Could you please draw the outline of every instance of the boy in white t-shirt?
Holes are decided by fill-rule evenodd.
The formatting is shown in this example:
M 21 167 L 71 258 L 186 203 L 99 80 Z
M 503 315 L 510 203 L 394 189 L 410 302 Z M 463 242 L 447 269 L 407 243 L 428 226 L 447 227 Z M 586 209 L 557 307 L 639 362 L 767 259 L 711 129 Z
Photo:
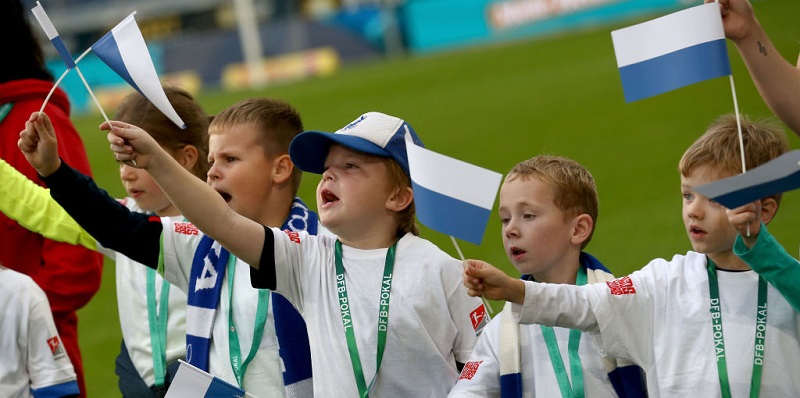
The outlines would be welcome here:
M 523 275 L 522 279 L 541 283 L 584 284 L 614 280 L 613 275 L 594 257 L 583 251 L 592 238 L 598 213 L 598 197 L 593 177 L 584 167 L 570 159 L 552 156 L 537 156 L 517 164 L 507 175 L 499 194 L 499 210 L 502 240 L 509 260 Z M 489 397 L 520 398 L 528 396 L 543 397 L 646 397 L 641 368 L 598 355 L 590 336 L 574 330 L 536 325 L 518 325 L 511 310 L 511 305 L 507 303 L 504 311 L 487 325 L 449 397 Z
M 592 333 L 599 348 L 607 355 L 629 359 L 643 368 L 647 374 L 648 392 L 651 397 L 668 396 L 727 397 L 754 394 L 766 397 L 800 396 L 800 372 L 795 364 L 800 355 L 800 318 L 783 296 L 751 269 L 732 251 L 738 231 L 730 224 L 725 207 L 696 192 L 695 187 L 741 172 L 736 118 L 730 115 L 716 121 L 684 154 L 679 164 L 683 202 L 683 220 L 694 251 L 674 256 L 671 260 L 657 259 L 633 274 L 604 284 L 577 286 L 538 284 L 516 280 L 484 262 L 469 260 L 463 277 L 470 294 L 514 302 L 512 308 L 521 323 L 536 323 L 576 328 Z M 786 137 L 779 129 L 744 119 L 742 128 L 748 169 L 766 162 L 789 150 Z M 759 220 L 767 224 L 777 212 L 780 196 L 760 199 Z
M 274 288 L 296 306 L 308 324 L 313 363 L 315 395 L 329 397 L 379 396 L 394 397 L 444 397 L 459 377 L 456 362 L 465 362 L 475 344 L 476 336 L 488 320 L 482 301 L 467 296 L 461 281 L 461 263 L 418 236 L 404 138 L 407 133 L 420 145 L 421 141 L 402 119 L 370 111 L 335 133 L 305 132 L 293 139 L 289 153 L 298 168 L 323 175 L 316 192 L 321 223 L 337 236 L 313 236 L 303 233 L 270 229 L 229 211 L 224 201 L 211 189 L 190 179 L 141 129 L 118 123 L 108 137 L 119 161 L 135 161 L 151 173 L 187 218 L 237 256 L 260 269 L 251 273 L 252 284 L 258 287 Z
M 3 330 L 0 336 L 0 352 L 2 356 L 0 363 L 0 396 L 10 398 L 47 397 L 78 397 L 79 389 L 75 372 L 57 333 L 48 301 L 44 292 L 30 277 L 0 265 L 0 306 L 2 313 L 0 320 Z

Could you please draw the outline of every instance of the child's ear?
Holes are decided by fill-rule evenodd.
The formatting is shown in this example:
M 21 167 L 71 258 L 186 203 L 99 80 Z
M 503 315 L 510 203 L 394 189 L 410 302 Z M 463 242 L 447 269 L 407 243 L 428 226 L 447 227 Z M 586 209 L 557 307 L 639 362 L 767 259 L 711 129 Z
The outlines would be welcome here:
M 276 157 L 273 162 L 273 181 L 278 184 L 282 184 L 287 182 L 291 178 L 294 167 L 295 167 L 288 154 L 283 154 Z
M 575 245 L 582 245 L 591 235 L 593 230 L 594 224 L 592 217 L 587 214 L 580 214 L 573 219 L 574 225 L 571 238 L 571 243 Z
M 198 161 L 199 153 L 196 147 L 192 145 L 186 145 L 178 151 L 177 161 L 187 170 L 192 170 L 197 162 Z
M 402 211 L 410 205 L 413 201 L 414 196 L 412 187 L 405 187 L 403 188 L 396 188 L 386 202 L 386 208 L 391 211 L 398 212 Z
M 761 220 L 765 225 L 770 223 L 774 217 L 777 212 L 779 206 L 777 200 L 773 197 L 768 197 L 761 200 L 761 212 L 760 214 Z

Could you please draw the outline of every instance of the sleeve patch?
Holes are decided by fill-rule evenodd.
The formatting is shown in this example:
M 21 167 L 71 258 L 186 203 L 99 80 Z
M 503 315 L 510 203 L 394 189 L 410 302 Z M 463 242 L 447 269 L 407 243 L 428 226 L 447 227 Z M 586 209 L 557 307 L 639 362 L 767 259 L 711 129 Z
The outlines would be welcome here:
M 198 235 L 199 231 L 196 226 L 191 223 L 185 222 L 175 222 L 174 225 L 174 229 L 176 233 L 186 235 Z
M 489 318 L 486 313 L 486 307 L 482 304 L 470 313 L 470 319 L 472 323 L 473 328 L 478 335 L 485 325 L 489 323 Z
M 298 232 L 292 231 L 287 229 L 287 230 L 282 231 L 289 237 L 289 239 L 297 244 L 300 244 L 301 242 L 300 236 Z
M 465 364 L 460 375 L 459 380 L 463 379 L 470 380 L 474 377 L 477 372 L 480 365 L 483 361 L 470 361 Z
M 58 336 L 56 335 L 46 340 L 47 344 L 51 351 L 51 353 L 56 360 L 64 356 L 65 356 L 65 352 Z
M 626 276 L 615 280 L 606 282 L 609 288 L 612 295 L 622 295 L 635 294 L 636 290 L 630 277 Z

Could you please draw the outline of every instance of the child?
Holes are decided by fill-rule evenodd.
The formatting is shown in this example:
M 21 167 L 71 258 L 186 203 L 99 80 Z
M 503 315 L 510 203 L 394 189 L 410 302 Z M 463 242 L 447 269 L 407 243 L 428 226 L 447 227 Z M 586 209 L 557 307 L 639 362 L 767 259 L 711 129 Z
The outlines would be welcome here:
M 102 251 L 116 262 L 116 285 L 120 324 L 123 337 L 115 371 L 119 378 L 119 387 L 124 397 L 154 397 L 165 392 L 178 367 L 178 359 L 185 357 L 186 294 L 178 289 L 173 289 L 153 269 L 147 268 L 123 255 L 103 248 L 90 237 L 86 247 Z M 173 87 L 164 87 L 167 98 L 186 124 L 185 130 L 176 126 L 148 100 L 138 92 L 128 95 L 118 109 L 116 118 L 148 126 L 148 133 L 181 164 L 199 178 L 204 178 L 208 170 L 207 153 L 208 118 L 198 103 L 184 90 Z M 76 244 L 81 242 L 75 238 L 84 236 L 71 218 L 62 216 L 63 211 L 43 189 L 32 184 L 18 183 L 16 187 L 3 198 L 0 210 L 31 230 L 53 240 Z M 175 222 L 183 219 L 148 173 L 120 164 L 120 177 L 129 196 L 122 202 L 129 210 L 154 214 L 163 217 L 175 217 Z M 9 185 L 15 176 L 11 171 L 4 168 L 2 182 Z M 29 203 L 37 200 L 35 195 L 45 195 L 51 203 Z M 16 195 L 22 198 L 9 198 Z
M 684 255 L 675 255 L 671 261 L 657 259 L 632 275 L 602 284 L 579 286 L 556 285 L 517 281 L 483 262 L 470 260 L 465 270 L 464 281 L 470 294 L 511 301 L 514 313 L 521 323 L 537 323 L 577 328 L 592 333 L 601 351 L 610 356 L 629 359 L 646 370 L 649 396 L 744 396 L 749 393 L 769 397 L 800 396 L 800 378 L 795 363 L 800 354 L 800 318 L 783 297 L 755 273 L 732 250 L 737 232 L 729 222 L 724 207 L 696 192 L 695 187 L 741 172 L 736 120 L 730 115 L 718 120 L 685 152 L 679 164 L 683 202 L 683 219 L 693 250 Z M 786 137 L 777 129 L 743 120 L 744 147 L 749 169 L 773 159 L 788 149 Z M 767 224 L 777 212 L 779 198 L 764 198 L 759 216 Z
M 800 135 L 800 65 L 794 67 L 777 51 L 764 30 L 756 18 L 752 7 L 748 0 L 719 0 L 726 37 L 734 42 L 746 65 L 760 93 L 772 111 L 779 117 L 793 130 Z M 705 0 L 706 4 L 718 0 Z
M 597 259 L 582 251 L 591 240 L 598 213 L 598 200 L 594 179 L 588 171 L 576 162 L 565 158 L 549 156 L 538 156 L 515 165 L 507 175 L 499 194 L 499 213 L 502 224 L 501 235 L 508 258 L 523 275 L 523 279 L 542 283 L 583 284 L 609 281 L 614 277 Z M 535 325 L 517 325 L 508 303 L 501 315 L 490 322 L 480 336 L 471 357 L 449 397 L 462 397 L 585 396 L 606 397 L 645 397 L 640 368 L 633 366 L 617 367 L 617 361 L 600 357 L 595 350 L 593 341 L 581 331 Z
M 473 348 L 476 337 L 488 319 L 480 299 L 468 297 L 460 282 L 461 264 L 417 235 L 405 143 L 406 133 L 421 144 L 411 127 L 401 119 L 370 111 L 335 133 L 305 132 L 294 139 L 290 148 L 291 159 L 303 170 L 323 174 L 317 189 L 318 209 L 322 223 L 337 236 L 318 236 L 267 228 L 228 210 L 223 200 L 211 190 L 193 180 L 161 151 L 142 130 L 115 122 L 108 140 L 120 161 L 136 161 L 138 166 L 147 169 L 188 219 L 254 267 L 251 277 L 254 286 L 275 289 L 292 302 L 304 316 L 310 331 L 316 395 L 328 397 L 380 396 L 391 397 L 444 397 L 458 378 L 456 362 L 464 362 Z
M 202 234 L 190 223 L 130 213 L 88 181 L 51 156 L 47 156 L 51 135 L 38 120 L 35 128 L 23 131 L 20 146 L 51 189 L 51 194 L 79 223 L 105 246 L 117 250 L 146 265 L 163 271 L 165 279 L 188 294 L 187 325 L 187 361 L 259 397 L 310 396 L 312 388 L 310 358 L 305 328 L 299 315 L 282 297 L 253 289 L 248 282 L 249 266 L 220 248 L 219 244 Z M 209 128 L 209 161 L 208 183 L 217 198 L 224 197 L 232 210 L 268 225 L 280 225 L 292 231 L 317 232 L 317 219 L 295 195 L 300 182 L 300 171 L 295 169 L 287 153 L 290 140 L 302 130 L 302 120 L 292 107 L 280 101 L 258 97 L 238 103 L 217 114 Z M 205 187 L 204 183 L 192 177 L 193 181 Z M 173 162 L 190 176 L 189 172 Z
M 3 360 L 0 366 L 0 396 L 25 398 L 32 397 L 78 397 L 79 389 L 74 370 L 68 358 L 55 326 L 48 301 L 42 289 L 29 277 L 0 265 L 0 308 L 3 308 L 3 333 L 0 339 L 0 350 L 3 354 Z

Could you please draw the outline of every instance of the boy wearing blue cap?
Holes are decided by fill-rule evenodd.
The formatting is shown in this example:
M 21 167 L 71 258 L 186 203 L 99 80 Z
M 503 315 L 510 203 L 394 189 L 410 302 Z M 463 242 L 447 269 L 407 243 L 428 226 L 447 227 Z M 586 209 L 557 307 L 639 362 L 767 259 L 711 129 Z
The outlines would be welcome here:
M 405 134 L 422 145 L 412 128 L 401 119 L 371 111 L 335 133 L 305 132 L 294 138 L 289 150 L 293 162 L 302 170 L 323 174 L 316 193 L 321 222 L 337 236 L 314 236 L 268 228 L 231 212 L 217 193 L 185 174 L 141 129 L 118 123 L 108 137 L 119 161 L 133 161 L 148 170 L 188 219 L 244 261 L 259 268 L 250 273 L 255 287 L 274 289 L 294 304 L 307 321 L 312 351 L 315 395 L 330 397 L 377 396 L 400 397 L 445 397 L 458 377 L 456 361 L 465 363 L 488 316 L 480 299 L 468 296 L 461 282 L 461 263 L 418 236 L 414 218 L 414 207 L 405 146 Z

